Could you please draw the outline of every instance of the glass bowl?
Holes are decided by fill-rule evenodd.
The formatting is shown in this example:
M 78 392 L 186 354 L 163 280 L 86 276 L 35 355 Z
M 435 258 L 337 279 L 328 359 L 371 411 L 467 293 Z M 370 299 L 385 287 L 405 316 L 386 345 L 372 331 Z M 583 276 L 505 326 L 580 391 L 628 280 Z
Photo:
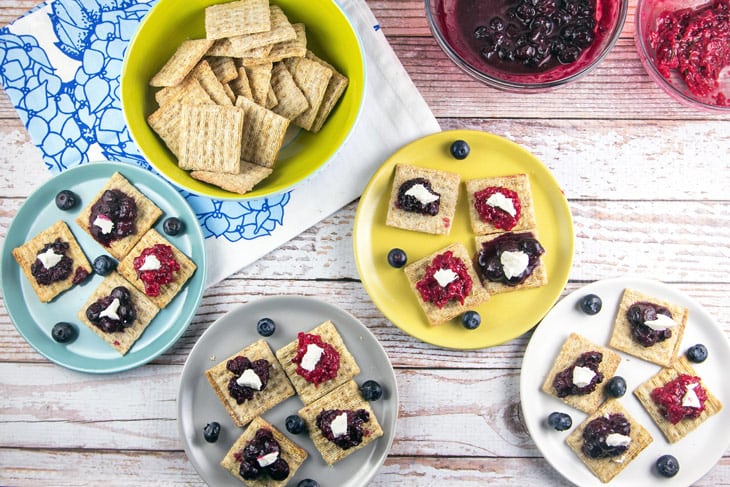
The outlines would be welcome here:
M 558 31 L 562 39 L 567 28 L 576 22 L 565 15 L 570 8 L 582 8 L 588 0 L 484 0 L 425 0 L 426 15 L 433 35 L 440 47 L 457 66 L 478 80 L 490 86 L 507 91 L 526 93 L 541 92 L 559 87 L 582 77 L 598 65 L 613 48 L 624 26 L 628 8 L 628 0 L 595 0 L 594 27 L 588 30 L 593 40 L 581 42 L 583 48 L 576 60 L 558 59 L 558 51 L 552 47 L 550 38 L 557 36 Z M 534 49 L 539 48 L 542 59 L 538 61 L 533 57 L 523 62 L 504 63 L 496 60 L 493 54 L 504 46 L 506 41 L 510 45 L 529 45 Z M 507 14 L 499 14 L 503 21 L 503 29 L 496 29 L 490 24 L 496 14 L 494 10 L 509 5 Z M 551 22 L 542 25 L 545 40 L 534 36 L 531 41 L 527 37 L 537 32 L 536 16 L 546 18 Z M 516 33 L 514 29 L 523 30 L 519 35 L 509 36 L 508 40 L 493 40 L 501 33 Z M 529 27 L 522 27 L 518 17 L 534 19 L 530 22 L 522 21 Z M 514 12 L 524 5 L 526 9 L 515 16 Z M 535 16 L 529 17 L 531 9 L 535 10 Z M 576 15 L 574 11 L 569 13 L 575 19 Z M 515 56 L 506 50 L 507 56 Z M 498 50 L 490 49 L 496 44 Z M 525 57 L 525 50 L 520 56 Z
M 652 80 L 673 99 L 689 107 L 706 111 L 730 113 L 730 66 L 726 66 L 719 74 L 717 85 L 713 87 L 701 80 L 697 85 L 690 86 L 677 68 L 669 68 L 664 60 L 668 57 L 659 53 L 668 51 L 663 47 L 670 45 L 660 41 L 668 36 L 664 35 L 667 25 L 664 19 L 683 9 L 690 14 L 690 23 L 698 17 L 698 11 L 704 11 L 706 16 L 712 3 L 705 0 L 638 0 L 635 18 L 635 42 L 641 62 Z M 727 30 L 724 37 L 711 31 L 704 31 L 713 41 L 725 46 L 726 56 L 730 59 L 730 52 L 727 52 L 729 40 Z M 708 59 L 706 52 L 701 49 L 686 58 L 702 61 Z M 715 69 L 723 67 L 719 65 L 708 65 Z M 672 57 L 677 60 L 676 49 Z

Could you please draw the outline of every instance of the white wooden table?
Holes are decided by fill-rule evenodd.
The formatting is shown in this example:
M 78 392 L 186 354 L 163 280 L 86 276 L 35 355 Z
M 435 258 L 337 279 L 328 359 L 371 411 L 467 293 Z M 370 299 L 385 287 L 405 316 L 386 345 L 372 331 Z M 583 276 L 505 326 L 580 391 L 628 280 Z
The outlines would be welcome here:
M 355 201 L 290 242 L 207 291 L 189 330 L 171 350 L 148 365 L 120 374 L 96 376 L 72 372 L 43 359 L 19 336 L 4 307 L 0 304 L 0 485 L 203 484 L 183 451 L 176 424 L 176 396 L 181 369 L 194 342 L 209 325 L 235 306 L 263 296 L 296 294 L 322 298 L 350 312 L 364 322 L 386 348 L 396 372 L 401 400 L 397 430 L 391 453 L 371 485 L 535 485 L 560 485 L 566 483 L 541 456 L 521 420 L 519 381 L 521 361 L 530 333 L 491 349 L 466 352 L 443 350 L 417 341 L 396 328 L 375 308 L 359 281 L 351 249 Z M 421 0 L 368 0 L 388 39 L 444 129 L 469 128 L 500 134 L 528 148 L 552 170 L 567 196 L 574 219 L 577 249 L 565 294 L 591 281 L 630 273 L 667 282 L 695 298 L 730 334 L 730 116 L 712 116 L 679 106 L 652 84 L 638 60 L 633 41 L 633 0 L 620 42 L 597 70 L 580 81 L 553 93 L 525 96 L 501 93 L 471 80 L 448 61 L 429 34 Z M 0 98 L 0 238 L 4 238 L 11 220 L 32 190 L 50 177 L 5 95 Z M 0 25 L 6 25 L 35 5 L 36 0 L 0 0 Z M 697 485 L 712 486 L 730 484 L 730 450 Z M 470 431 L 455 442 L 453 431 Z

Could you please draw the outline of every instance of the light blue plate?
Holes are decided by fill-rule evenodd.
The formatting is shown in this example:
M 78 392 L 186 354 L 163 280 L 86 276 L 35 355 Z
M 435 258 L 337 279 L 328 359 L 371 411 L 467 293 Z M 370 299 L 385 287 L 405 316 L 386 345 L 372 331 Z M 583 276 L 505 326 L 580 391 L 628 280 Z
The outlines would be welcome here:
M 204 289 L 206 265 L 203 237 L 195 215 L 177 190 L 153 173 L 131 165 L 107 162 L 98 162 L 78 166 L 54 177 L 31 194 L 16 215 L 8 230 L 3 247 L 0 272 L 4 303 L 16 328 L 31 346 L 48 359 L 67 368 L 88 373 L 111 373 L 130 369 L 146 363 L 166 351 L 186 330 L 200 303 Z M 163 236 L 162 223 L 166 217 L 176 216 L 185 223 L 185 231 L 174 237 L 166 236 L 172 243 L 195 262 L 197 269 L 191 278 L 169 305 L 159 313 L 126 355 L 122 356 L 76 318 L 77 313 L 104 278 L 95 274 L 80 285 L 75 286 L 57 297 L 51 303 L 41 303 L 21 269 L 12 256 L 12 249 L 21 245 L 57 221 L 65 220 L 91 263 L 98 256 L 106 253 L 105 249 L 76 224 L 75 219 L 85 206 L 89 204 L 114 172 L 119 172 L 159 207 L 163 212 L 155 227 Z M 51 336 L 52 326 L 59 321 L 66 321 L 76 324 L 80 335 L 71 344 L 56 343 Z M 74 208 L 68 211 L 57 209 L 54 196 L 62 189 L 70 189 L 81 198 Z

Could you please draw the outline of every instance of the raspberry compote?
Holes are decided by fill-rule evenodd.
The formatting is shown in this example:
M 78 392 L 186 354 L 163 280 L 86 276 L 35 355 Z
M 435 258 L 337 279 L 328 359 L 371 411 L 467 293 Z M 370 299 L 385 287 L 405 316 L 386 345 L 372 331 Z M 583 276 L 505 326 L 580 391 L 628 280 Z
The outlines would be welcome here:
M 254 438 L 246 444 L 243 450 L 234 454 L 234 459 L 240 463 L 239 470 L 239 475 L 246 480 L 252 480 L 267 476 L 276 481 L 281 481 L 285 479 L 289 476 L 290 470 L 289 464 L 282 458 L 280 445 L 269 428 L 260 428 L 255 434 Z M 270 458 L 276 458 L 273 462 L 269 464 Z
M 459 258 L 453 255 L 452 250 L 436 256 L 427 267 L 423 278 L 416 283 L 416 288 L 424 301 L 432 303 L 442 309 L 450 300 L 456 300 L 463 304 L 465 299 L 471 292 L 473 283 L 471 278 L 468 273 L 465 263 Z M 441 270 L 450 270 L 456 275 L 455 279 L 444 286 L 439 283 L 434 274 Z
M 369 421 L 369 412 L 363 409 L 353 410 L 336 410 L 324 410 L 319 413 L 316 419 L 316 425 L 321 431 L 323 436 L 343 449 L 348 449 L 356 446 L 361 443 L 363 438 L 367 433 L 363 425 Z M 347 430 L 344 434 L 337 436 L 333 434 L 331 425 L 333 420 L 344 413 L 347 415 Z
M 134 200 L 125 193 L 117 189 L 105 190 L 100 199 L 92 205 L 88 223 L 91 235 L 100 243 L 105 246 L 109 246 L 112 241 L 119 240 L 137 231 L 135 223 L 137 215 L 137 206 Z M 111 228 L 108 232 L 103 228 L 97 224 L 97 218 L 111 222 Z
M 297 354 L 291 361 L 297 365 L 296 373 L 307 381 L 316 385 L 332 379 L 336 377 L 340 366 L 340 356 L 336 349 L 328 343 L 324 342 L 319 335 L 311 334 L 300 332 L 298 338 Z M 322 353 L 313 369 L 309 370 L 303 368 L 301 364 L 304 357 L 310 344 L 313 344 L 322 349 Z
M 265 389 L 268 384 L 270 363 L 264 359 L 259 359 L 252 362 L 246 357 L 242 356 L 237 356 L 226 363 L 226 369 L 233 374 L 228 383 L 228 390 L 231 396 L 240 404 L 248 400 L 253 399 L 254 393 Z M 252 369 L 262 383 L 258 390 L 245 385 L 238 384 L 238 380 L 244 373 L 248 369 Z
M 607 440 L 608 436 L 613 433 L 625 436 L 630 436 L 631 427 L 630 423 L 624 415 L 619 413 L 615 413 L 607 417 L 603 416 L 598 417 L 588 423 L 584 429 L 582 450 L 585 455 L 590 458 L 601 458 L 614 457 L 622 454 L 628 449 L 628 445 L 621 444 L 615 445 L 608 445 Z
M 673 424 L 676 424 L 685 418 L 697 418 L 705 409 L 705 403 L 707 399 L 707 395 L 705 390 L 701 384 L 700 378 L 685 374 L 681 374 L 675 379 L 669 382 L 662 387 L 658 387 L 652 390 L 651 397 L 658 406 L 661 413 L 665 418 Z M 683 406 L 684 398 L 691 387 L 699 403 L 699 407 L 687 406 Z
M 604 376 L 598 369 L 602 361 L 602 352 L 592 351 L 582 353 L 573 364 L 557 374 L 553 381 L 553 386 L 558 397 L 565 397 L 569 395 L 581 395 L 588 394 L 594 391 L 597 385 L 603 381 Z M 584 367 L 592 370 L 594 374 L 589 384 L 581 387 L 573 383 L 573 375 L 575 367 Z
M 37 283 L 41 285 L 50 285 L 56 282 L 65 280 L 71 273 L 73 265 L 73 260 L 64 254 L 69 248 L 69 244 L 58 238 L 54 242 L 45 244 L 43 248 L 38 254 L 42 254 L 51 249 L 53 253 L 62 256 L 60 260 L 50 268 L 46 268 L 42 262 L 37 258 L 31 265 L 31 273 L 34 277 Z
M 639 301 L 632 304 L 627 311 L 627 319 L 631 326 L 632 337 L 639 343 L 645 347 L 651 346 L 659 342 L 666 340 L 672 336 L 672 330 L 669 328 L 656 330 L 646 325 L 645 322 L 655 320 L 658 314 L 662 314 L 672 319 L 671 311 L 663 306 L 648 302 Z
M 510 286 L 517 286 L 526 280 L 540 264 L 540 258 L 546 251 L 530 231 L 521 233 L 505 233 L 492 240 L 483 243 L 477 254 L 476 263 L 482 278 L 492 282 L 498 282 Z M 527 264 L 521 273 L 507 277 L 501 257 L 506 252 L 522 252 L 528 256 Z
M 487 187 L 480 191 L 474 193 L 474 207 L 483 222 L 492 224 L 496 228 L 508 231 L 512 230 L 517 224 L 521 215 L 522 206 L 518 195 L 515 191 L 502 187 Z M 492 205 L 488 203 L 489 198 L 496 193 L 499 193 L 511 201 L 515 211 L 514 215 L 497 206 Z
M 164 244 L 156 244 L 143 250 L 140 255 L 134 258 L 133 265 L 138 277 L 144 284 L 145 290 L 145 294 L 149 296 L 158 296 L 160 293 L 160 287 L 174 281 L 174 273 L 180 269 L 180 265 L 175 258 L 171 246 Z M 160 265 L 158 269 L 139 270 L 145 263 L 148 256 L 154 256 L 158 260 Z

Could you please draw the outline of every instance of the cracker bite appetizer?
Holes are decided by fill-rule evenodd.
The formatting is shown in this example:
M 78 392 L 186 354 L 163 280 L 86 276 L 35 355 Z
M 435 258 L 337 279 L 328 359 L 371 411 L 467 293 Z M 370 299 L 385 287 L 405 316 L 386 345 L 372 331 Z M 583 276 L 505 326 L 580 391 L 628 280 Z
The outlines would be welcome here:
M 524 232 L 509 232 L 476 237 L 476 243 L 477 253 L 475 257 L 475 266 L 482 283 L 490 294 L 495 294 L 545 286 L 548 281 L 547 271 L 541 257 L 545 252 L 536 235 L 536 230 L 532 229 Z
M 517 232 L 536 228 L 536 220 L 528 176 L 525 173 L 501 177 L 474 179 L 465 181 L 465 186 L 468 198 L 468 205 L 470 221 L 473 232 L 477 235 L 484 235 L 506 231 L 512 231 Z
M 22 245 L 12 250 L 12 254 L 24 273 L 40 301 L 45 303 L 50 301 L 60 294 L 85 280 L 92 271 L 90 263 L 66 223 L 62 221 L 58 221 Z

